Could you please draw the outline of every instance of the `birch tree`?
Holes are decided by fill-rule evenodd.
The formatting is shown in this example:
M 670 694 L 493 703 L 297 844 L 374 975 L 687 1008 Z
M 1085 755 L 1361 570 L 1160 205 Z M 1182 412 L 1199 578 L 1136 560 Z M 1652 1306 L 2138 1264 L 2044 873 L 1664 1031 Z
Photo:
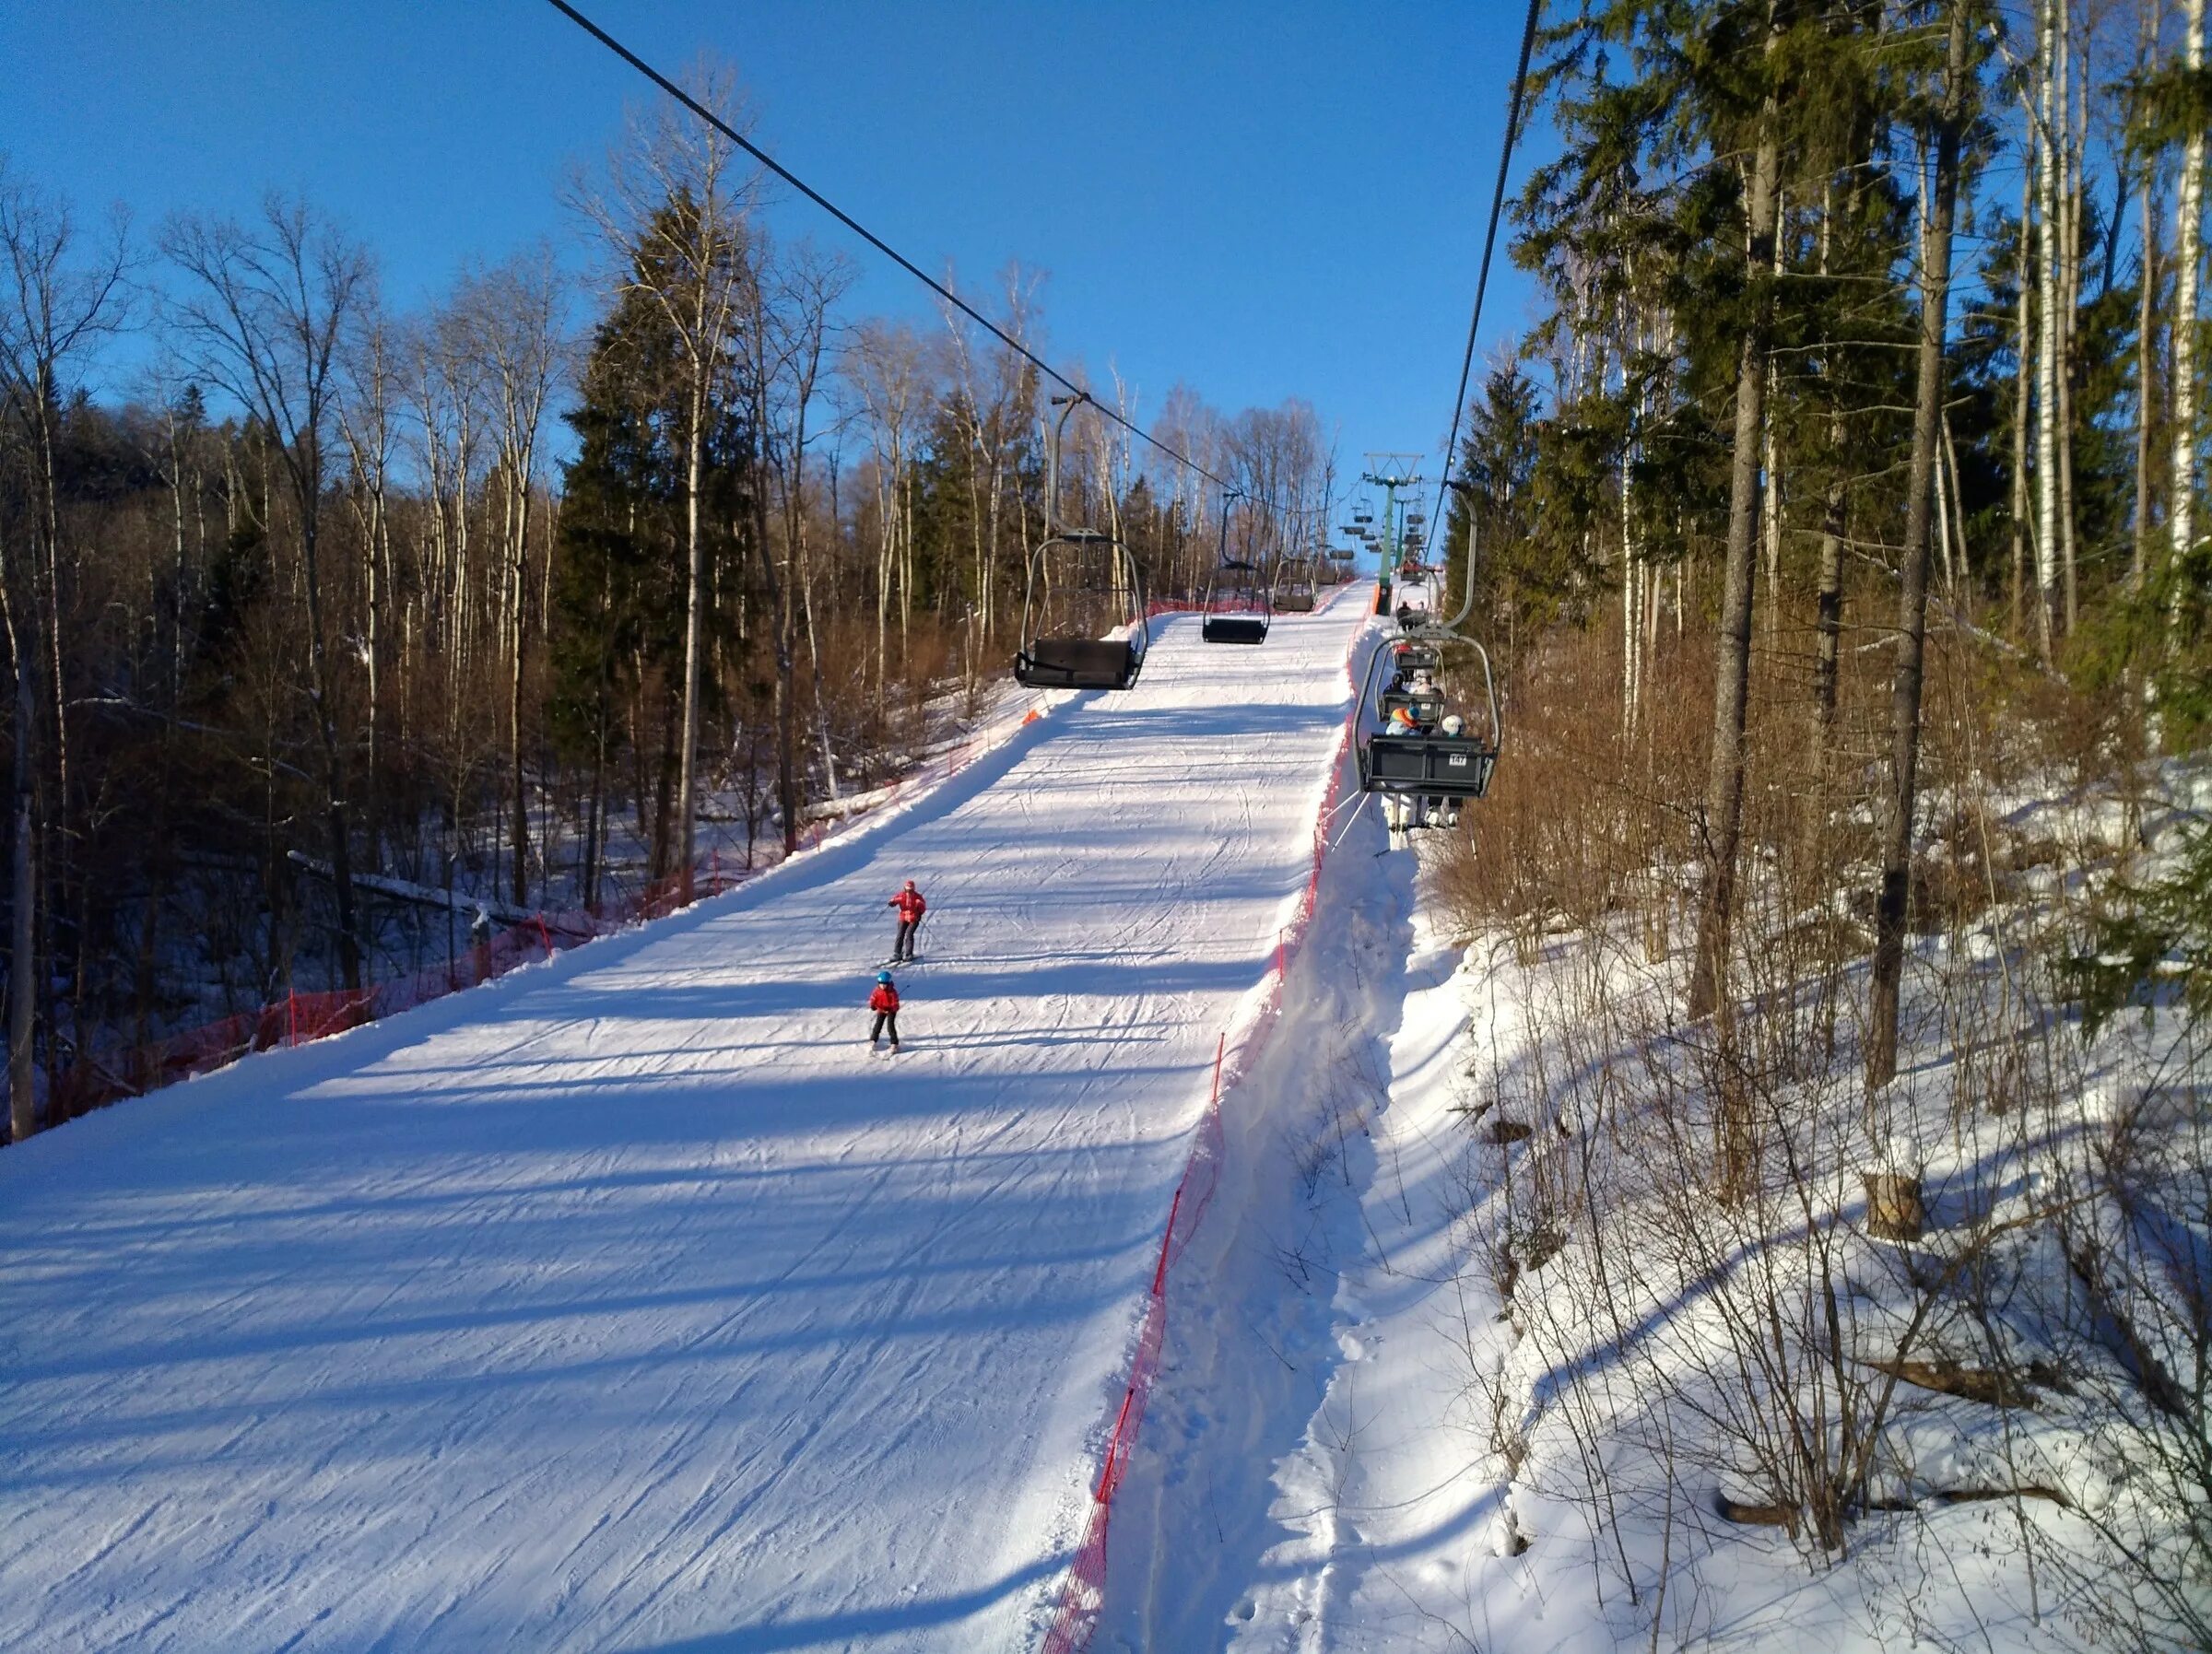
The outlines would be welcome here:
M 2169 538 L 2171 592 L 2169 606 L 2169 647 L 2179 639 L 2183 581 L 2196 548 L 2195 510 L 2200 463 L 2198 328 L 2201 271 L 2205 257 L 2203 205 L 2206 163 L 2206 121 L 2201 110 L 2183 140 L 2176 186 L 2174 295 L 2171 317 L 2173 423 L 2170 474 Z M 2185 0 L 2183 65 L 2191 85 L 2201 85 L 2206 70 L 2206 0 Z
M 533 505 L 538 487 L 538 449 L 550 396 L 562 371 L 566 351 L 562 283 L 548 247 L 541 247 L 466 279 L 454 307 L 488 391 L 500 499 L 501 647 L 507 668 L 508 805 L 510 810 L 511 898 L 518 908 L 527 903 L 530 836 L 524 759 L 524 696 L 529 646 L 533 632 L 528 575 Z

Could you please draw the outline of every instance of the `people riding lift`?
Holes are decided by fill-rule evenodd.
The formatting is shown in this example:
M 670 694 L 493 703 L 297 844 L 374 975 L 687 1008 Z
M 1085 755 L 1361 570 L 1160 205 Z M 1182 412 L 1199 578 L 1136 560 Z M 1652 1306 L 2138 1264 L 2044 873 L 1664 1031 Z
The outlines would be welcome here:
M 914 957 L 914 937 L 928 905 L 911 877 L 905 883 L 900 892 L 887 903 L 899 911 L 899 925 L 889 963 L 911 962 Z
M 1387 827 L 1394 844 L 1402 844 L 1411 823 L 1415 802 L 1408 796 L 1395 792 L 1383 794 L 1383 807 Z M 1410 707 L 1402 704 L 1392 710 L 1385 722 L 1385 733 L 1394 736 L 1414 736 L 1421 733 Z
M 1428 813 L 1429 826 L 1440 826 L 1447 829 L 1457 828 L 1460 819 L 1462 801 L 1457 797 L 1424 799 L 1424 805 Z M 1439 732 L 1443 738 L 1462 741 L 1466 738 L 1465 719 L 1459 713 L 1449 713 L 1441 720 Z
M 868 1006 L 874 1015 L 870 1041 L 872 1051 L 877 1049 L 884 1035 L 888 1034 L 890 1054 L 896 1055 L 900 1048 L 896 1018 L 901 1003 L 891 972 L 887 968 L 878 971 Z
M 1384 793 L 1386 825 L 1396 842 L 1414 826 L 1449 830 L 1458 827 L 1463 800 L 1453 797 L 1422 795 L 1418 801 L 1405 794 Z M 1387 733 L 1402 736 L 1437 735 L 1449 740 L 1466 740 L 1465 720 L 1458 713 L 1448 713 L 1433 729 L 1418 717 L 1412 706 L 1394 707 L 1385 726 Z M 1436 687 L 1430 674 L 1417 671 L 1412 687 L 1417 697 Z

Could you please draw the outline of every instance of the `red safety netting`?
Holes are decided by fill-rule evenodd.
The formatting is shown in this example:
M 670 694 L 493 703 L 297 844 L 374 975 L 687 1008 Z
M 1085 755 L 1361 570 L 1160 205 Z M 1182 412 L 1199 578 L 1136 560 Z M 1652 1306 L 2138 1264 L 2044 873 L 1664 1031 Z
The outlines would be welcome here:
M 1328 836 L 1359 712 L 1351 659 L 1363 633 L 1347 649 L 1346 676 L 1354 697 L 1333 752 L 1326 786 L 1316 815 L 1309 876 L 1292 921 L 1278 933 L 1276 957 L 1262 992 L 1218 1038 L 1210 1097 L 1198 1122 L 1189 1159 L 1174 1193 L 1122 1399 L 1110 1427 L 1083 1536 L 1078 1542 L 1041 1647 L 1044 1654 L 1081 1654 L 1088 1648 L 1104 1605 L 1108 1534 L 1112 1504 L 1135 1446 L 1155 1378 L 1167 1325 L 1165 1291 L 1170 1271 L 1193 1239 L 1218 1187 L 1224 1144 L 1219 1101 L 1265 1050 L 1281 1008 L 1288 971 L 1311 928 Z
M 49 1119 L 57 1122 L 220 1067 L 257 1051 L 304 1044 L 467 989 L 582 943 L 671 914 L 685 905 L 680 874 L 669 874 L 629 895 L 586 909 L 537 913 L 441 964 L 357 989 L 293 992 L 278 1002 L 118 1052 L 82 1059 L 58 1075 L 48 1095 Z M 805 834 L 801 851 L 811 850 L 855 823 L 898 803 L 911 785 L 918 791 L 949 779 L 1040 715 L 1033 706 L 1020 720 L 976 736 L 832 818 L 818 819 Z M 723 893 L 766 869 L 724 867 L 718 850 L 694 870 L 692 900 Z

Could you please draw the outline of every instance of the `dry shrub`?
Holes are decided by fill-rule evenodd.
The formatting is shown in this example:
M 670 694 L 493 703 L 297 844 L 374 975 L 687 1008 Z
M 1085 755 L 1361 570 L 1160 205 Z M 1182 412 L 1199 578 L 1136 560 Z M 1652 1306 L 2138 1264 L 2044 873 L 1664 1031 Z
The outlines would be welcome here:
M 1653 663 L 1640 726 L 1625 733 L 1614 628 L 1551 636 L 1524 658 L 1493 796 L 1469 814 L 1474 834 L 1438 871 L 1461 924 L 1500 940 L 1492 968 L 1523 1000 L 1516 1049 L 1488 1073 L 1467 1153 L 1490 1170 L 1469 1188 L 1516 1350 L 1483 1384 L 1509 1473 L 1586 1507 L 1594 1550 L 1614 1550 L 1628 1510 L 1659 1507 L 1652 1486 L 1614 1480 L 1629 1444 L 1671 1484 L 1665 1509 L 1772 1513 L 1819 1566 L 1947 1501 L 2006 1500 L 2006 1544 L 2092 1640 L 2200 1641 L 2212 1623 L 2212 1449 L 2201 1398 L 2212 1390 L 2212 1228 L 2203 1043 L 2184 1043 L 2110 1126 L 2096 1119 L 2097 1063 L 2054 1002 L 2049 969 L 2083 878 L 2129 848 L 2113 835 L 2112 801 L 2132 796 L 2139 755 L 2124 696 L 2094 700 L 1956 632 L 1930 637 L 1904 1035 L 1922 1075 L 1867 1097 L 1857 1046 L 1890 744 L 1887 648 L 1853 656 L 1825 745 L 1793 655 L 1771 642 L 1757 657 L 1730 1018 L 1682 1026 L 1679 972 L 1650 943 L 1696 881 L 1712 687 L 1710 636 L 1693 633 Z M 1866 1177 L 1934 1178 L 1932 1234 L 1909 1247 L 1868 1239 Z M 2084 1465 L 2106 1465 L 2118 1488 L 2068 1526 L 2020 1515 L 2023 1501 L 2082 1503 Z M 1747 1168 L 1733 1200 L 1715 1199 L 1727 1112 L 1740 1115 Z M 1539 952 L 1533 941 L 1555 924 L 1582 933 Z
M 1564 630 L 1553 633 L 1525 657 L 1506 711 L 1503 748 L 1490 793 L 1466 813 L 1474 832 L 1451 840 L 1439 877 L 1441 894 L 1461 923 L 1470 929 L 1502 923 L 1535 933 L 1555 924 L 1586 929 L 1611 913 L 1647 903 L 1654 870 L 1680 863 L 1693 840 L 1687 800 L 1701 779 L 1710 700 L 1705 651 L 1695 644 L 1661 652 L 1634 732 L 1623 728 L 1618 651 L 1604 632 Z

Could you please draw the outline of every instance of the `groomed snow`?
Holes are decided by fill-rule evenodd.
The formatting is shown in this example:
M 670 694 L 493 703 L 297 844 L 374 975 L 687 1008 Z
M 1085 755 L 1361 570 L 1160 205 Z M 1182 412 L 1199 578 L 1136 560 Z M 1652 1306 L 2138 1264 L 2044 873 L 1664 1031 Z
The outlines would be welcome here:
M 1349 694 L 1343 665 L 1365 607 L 1352 591 L 1316 616 L 1283 618 L 1263 649 L 1205 648 L 1194 617 L 1164 621 L 1139 689 L 1065 703 L 931 795 L 727 898 L 324 1045 L 268 1055 L 0 1154 L 0 1648 L 46 1650 L 1006 1648 L 1021 1645 L 1063 1567 L 1219 1031 L 1259 981 L 1308 872 L 1312 817 Z M 932 900 L 895 1063 L 869 1058 L 864 1002 L 893 927 L 887 899 L 912 874 Z

